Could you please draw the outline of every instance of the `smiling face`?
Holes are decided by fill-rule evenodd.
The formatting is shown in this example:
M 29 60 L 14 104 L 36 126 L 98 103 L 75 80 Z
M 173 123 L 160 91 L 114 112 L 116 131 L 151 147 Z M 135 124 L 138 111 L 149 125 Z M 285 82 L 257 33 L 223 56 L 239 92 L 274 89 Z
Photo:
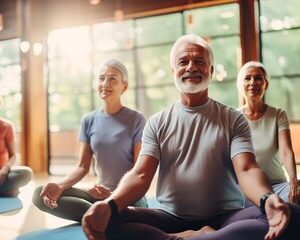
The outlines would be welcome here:
M 123 79 L 121 72 L 119 70 L 115 68 L 110 66 L 106 66 L 100 71 L 98 83 L 98 92 L 100 97 L 104 100 L 119 100 L 123 92 L 125 92 L 127 88 L 128 84 L 125 80 L 124 82 Z
M 210 59 L 208 51 L 204 47 L 197 45 L 188 43 L 179 48 L 175 56 L 175 65 L 173 69 L 174 79 L 176 86 L 181 92 L 186 93 L 196 93 L 204 91 L 207 89 L 212 75 L 213 69 L 212 65 L 210 63 Z
M 244 97 L 248 100 L 262 100 L 266 90 L 267 90 L 268 86 L 268 82 L 265 78 L 265 75 L 262 69 L 258 67 L 249 67 L 245 72 L 243 78 L 243 89 Z

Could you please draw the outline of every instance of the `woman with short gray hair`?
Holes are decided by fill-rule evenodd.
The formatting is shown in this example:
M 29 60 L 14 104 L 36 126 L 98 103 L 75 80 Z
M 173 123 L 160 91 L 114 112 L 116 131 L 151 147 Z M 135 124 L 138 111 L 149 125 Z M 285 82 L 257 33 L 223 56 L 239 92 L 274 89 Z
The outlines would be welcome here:
M 76 168 L 66 176 L 64 180 L 56 183 L 52 182 L 36 189 L 33 198 L 34 204 L 43 211 L 50 213 L 59 217 L 80 222 L 84 214 L 94 202 L 106 199 L 117 186 L 120 180 L 125 173 L 131 169 L 137 160 L 141 146 L 142 133 L 145 123 L 145 118 L 141 113 L 124 106 L 121 100 L 122 93 L 125 93 L 128 87 L 128 73 L 126 68 L 122 63 L 115 59 L 111 59 L 103 63 L 100 69 L 97 88 L 100 97 L 104 103 L 103 107 L 89 113 L 82 118 L 79 135 L 80 146 L 79 162 Z M 73 188 L 72 186 L 80 181 L 89 171 L 93 157 L 95 160 L 95 169 L 97 176 L 97 182 L 95 186 L 88 189 L 83 189 Z M 142 198 L 133 206 L 142 207 L 147 207 L 146 199 Z

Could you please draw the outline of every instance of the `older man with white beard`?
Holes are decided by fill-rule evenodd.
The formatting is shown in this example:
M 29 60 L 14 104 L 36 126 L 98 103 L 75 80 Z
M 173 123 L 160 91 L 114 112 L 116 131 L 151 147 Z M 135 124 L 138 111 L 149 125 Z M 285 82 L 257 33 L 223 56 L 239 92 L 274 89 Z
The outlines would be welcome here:
M 208 85 L 213 73 L 213 54 L 211 48 L 205 40 L 196 35 L 186 35 L 179 38 L 173 46 L 170 55 L 170 62 L 174 76 L 175 83 L 181 94 L 180 100 L 150 118 L 144 130 L 142 146 L 139 159 L 133 169 L 124 176 L 118 187 L 108 199 L 95 203 L 86 213 L 82 222 L 84 231 L 89 240 L 100 239 L 100 235 L 113 239 L 132 240 L 176 240 L 180 239 L 199 240 L 253 240 L 264 239 L 271 240 L 280 236 L 284 239 L 296 239 L 297 224 L 299 224 L 300 210 L 289 206 L 273 193 L 266 176 L 256 164 L 248 124 L 242 114 L 208 97 Z M 157 186 L 157 199 L 160 204 L 157 209 L 129 208 L 127 207 L 146 193 L 159 165 L 159 170 Z M 243 203 L 244 197 L 242 192 L 259 207 L 243 209 Z

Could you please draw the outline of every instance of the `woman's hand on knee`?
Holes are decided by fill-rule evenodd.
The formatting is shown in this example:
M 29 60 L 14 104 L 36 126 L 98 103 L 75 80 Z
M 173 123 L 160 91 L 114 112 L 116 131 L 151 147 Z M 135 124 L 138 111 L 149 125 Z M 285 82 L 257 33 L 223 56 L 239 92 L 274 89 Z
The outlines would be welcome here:
M 94 198 L 96 199 L 103 200 L 110 196 L 112 191 L 109 189 L 101 185 L 95 185 L 95 186 L 89 189 L 88 188 L 88 193 Z
M 64 190 L 59 184 L 53 183 L 48 183 L 48 184 L 44 186 L 41 192 L 40 196 L 43 200 L 44 204 L 51 209 L 59 207 L 58 206 L 57 201 L 61 195 Z

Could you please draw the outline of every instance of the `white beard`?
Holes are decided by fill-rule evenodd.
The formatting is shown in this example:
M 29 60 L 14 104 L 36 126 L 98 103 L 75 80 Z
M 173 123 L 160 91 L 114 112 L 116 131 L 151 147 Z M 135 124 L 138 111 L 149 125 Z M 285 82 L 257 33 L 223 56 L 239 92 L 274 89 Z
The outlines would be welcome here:
M 184 75 L 178 78 L 177 78 L 175 74 L 174 75 L 174 81 L 176 86 L 179 91 L 184 93 L 191 94 L 197 93 L 205 91 L 208 87 L 210 78 L 207 75 L 206 77 L 202 75 L 202 81 L 199 83 L 189 82 L 185 82 L 182 80 L 183 78 L 188 76 L 188 73 L 185 73 Z

